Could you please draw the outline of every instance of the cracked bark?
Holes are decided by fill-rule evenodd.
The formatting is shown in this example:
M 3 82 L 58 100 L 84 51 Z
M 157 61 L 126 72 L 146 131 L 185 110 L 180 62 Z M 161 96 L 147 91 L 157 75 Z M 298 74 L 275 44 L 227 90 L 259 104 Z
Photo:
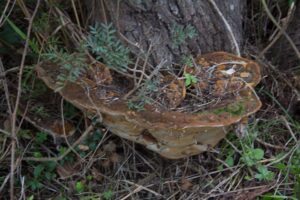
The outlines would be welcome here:
M 104 22 L 103 11 L 105 9 L 107 20 L 115 25 L 123 35 L 135 44 L 138 44 L 141 48 L 139 49 L 127 43 L 128 47 L 135 53 L 146 52 L 151 42 L 154 46 L 150 60 L 152 64 L 157 65 L 162 59 L 166 59 L 170 62 L 179 62 L 183 55 L 196 55 L 209 52 L 218 51 L 223 51 L 234 52 L 234 48 L 230 42 L 228 33 L 222 20 L 210 3 L 206 0 L 124 0 L 120 1 L 116 0 L 104 0 L 102 5 L 101 0 L 87 1 L 86 3 L 88 10 L 93 10 L 99 12 L 92 12 L 91 20 L 91 24 L 98 22 Z M 243 17 L 246 1 L 234 0 L 214 0 L 231 26 L 236 39 L 240 47 L 243 45 Z M 175 48 L 172 44 L 172 38 L 171 31 L 173 24 L 185 26 L 189 24 L 195 27 L 198 35 L 191 39 L 186 39 L 184 43 Z

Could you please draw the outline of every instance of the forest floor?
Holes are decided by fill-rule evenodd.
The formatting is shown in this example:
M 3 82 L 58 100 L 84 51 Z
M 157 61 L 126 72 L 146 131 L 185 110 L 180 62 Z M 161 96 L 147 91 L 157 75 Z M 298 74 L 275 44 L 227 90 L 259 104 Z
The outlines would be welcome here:
M 71 104 L 63 100 L 59 94 L 49 90 L 37 77 L 33 67 L 44 58 L 39 47 L 47 44 L 68 42 L 69 32 L 62 31 L 60 40 L 43 41 L 44 30 L 49 28 L 47 13 L 35 13 L 33 4 L 21 0 L 19 4 L 12 8 L 10 15 L 3 24 L 0 18 L 0 124 L 0 199 L 8 199 L 11 195 L 18 199 L 51 199 L 55 200 L 76 199 L 135 199 L 168 199 L 172 200 L 205 199 L 261 199 L 266 200 L 292 199 L 300 199 L 300 105 L 299 100 L 300 76 L 299 66 L 292 70 L 281 71 L 264 56 L 260 56 L 263 48 L 257 48 L 263 34 L 251 37 L 251 42 L 245 50 L 243 56 L 253 59 L 260 64 L 262 72 L 262 80 L 255 90 L 263 104 L 262 108 L 249 119 L 249 123 L 241 136 L 232 131 L 216 146 L 208 151 L 188 158 L 173 160 L 164 158 L 141 145 L 119 137 L 113 134 L 96 119 L 92 119 Z M 42 130 L 50 127 L 61 132 L 60 121 L 63 117 L 76 126 L 64 131 L 72 132 L 68 138 L 54 136 Z M 16 16 L 28 13 L 29 22 L 24 22 Z M 35 122 L 36 115 L 45 121 Z M 33 15 L 39 15 L 39 20 L 33 20 Z M 0 10 L 6 4 L 1 1 Z M 267 15 L 261 15 L 263 19 L 268 19 Z M 68 55 L 65 59 L 76 59 Z M 66 6 L 66 12 L 73 9 Z M 29 40 L 28 32 L 33 31 Z M 74 16 L 71 21 L 79 20 Z M 40 95 L 48 91 L 48 95 Z M 57 32 L 62 28 L 57 26 Z M 68 129 L 67 125 L 62 129 Z

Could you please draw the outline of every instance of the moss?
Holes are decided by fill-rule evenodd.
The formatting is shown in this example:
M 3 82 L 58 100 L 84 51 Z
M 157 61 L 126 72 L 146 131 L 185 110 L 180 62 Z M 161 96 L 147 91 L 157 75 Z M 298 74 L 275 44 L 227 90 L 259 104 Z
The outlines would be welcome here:
M 226 106 L 227 107 L 218 108 L 212 111 L 213 113 L 217 115 L 223 113 L 229 113 L 236 116 L 243 114 L 245 111 L 245 106 L 241 103 L 243 102 L 235 102 L 237 103 L 233 103 Z

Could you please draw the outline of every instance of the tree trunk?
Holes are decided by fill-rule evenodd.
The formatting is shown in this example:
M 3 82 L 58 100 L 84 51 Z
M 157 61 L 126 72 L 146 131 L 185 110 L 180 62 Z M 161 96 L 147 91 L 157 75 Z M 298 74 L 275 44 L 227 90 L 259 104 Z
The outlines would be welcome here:
M 269 59 L 273 61 L 278 67 L 281 71 L 282 70 L 286 72 L 289 69 L 293 69 L 295 70 L 297 66 L 299 66 L 300 61 L 296 54 L 291 45 L 283 34 L 282 34 L 281 38 L 277 41 L 275 45 L 273 46 L 269 55 Z M 296 9 L 292 20 L 288 26 L 286 32 L 290 37 L 296 47 L 297 47 L 298 51 L 300 51 L 300 1 L 298 1 L 296 5 Z
M 235 53 L 235 49 L 231 41 L 230 35 L 220 15 L 212 5 L 209 0 L 124 0 L 95 0 L 86 2 L 87 7 L 91 14 L 92 23 L 99 22 L 112 22 L 121 34 L 120 37 L 128 46 L 135 53 L 147 52 L 150 44 L 153 46 L 149 60 L 152 64 L 156 65 L 166 58 L 169 62 L 174 62 L 179 63 L 183 56 L 187 56 L 216 51 L 225 51 Z M 234 0 L 215 0 L 216 4 L 231 27 L 234 36 L 239 46 L 243 45 L 243 31 L 242 27 L 243 21 L 243 17 L 246 1 Z M 187 28 L 187 26 L 193 27 L 197 34 L 195 37 L 185 38 L 183 42 L 177 45 L 174 40 L 179 32 L 174 31 L 175 27 Z

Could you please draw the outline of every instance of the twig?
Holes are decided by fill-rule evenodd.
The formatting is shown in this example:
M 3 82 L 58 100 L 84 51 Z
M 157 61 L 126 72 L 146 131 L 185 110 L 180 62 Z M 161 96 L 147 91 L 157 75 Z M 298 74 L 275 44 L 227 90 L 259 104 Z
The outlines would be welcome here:
M 288 148 L 277 145 L 274 145 L 266 142 L 258 138 L 254 139 L 259 143 L 267 147 L 274 148 L 272 149 L 284 150 L 288 150 L 286 149 Z
M 239 56 L 241 55 L 240 52 L 239 46 L 233 33 L 233 31 L 231 27 L 226 19 L 214 1 L 215 0 L 209 0 L 209 1 L 213 6 L 215 10 L 216 10 L 218 14 L 221 18 L 224 23 L 227 30 L 230 36 L 230 41 L 232 45 L 235 49 L 237 55 Z
M 74 12 L 77 24 L 80 28 L 80 25 L 81 27 L 80 22 L 77 11 L 76 6 L 74 0 L 71 0 L 72 5 Z
M 61 106 L 60 104 L 61 110 L 61 118 L 62 122 L 61 120 L 62 123 L 63 133 L 65 141 L 68 146 L 69 150 L 70 148 L 72 152 L 73 151 L 80 159 L 81 157 L 78 153 L 71 145 L 68 139 L 68 137 L 66 131 L 64 116 L 64 106 L 63 104 L 64 100 L 62 97 L 61 102 Z
M 295 142 L 299 141 L 298 140 L 295 135 L 290 126 L 289 123 L 283 115 L 281 118 L 285 124 L 291 135 Z
M 0 59 L 0 70 L 1 74 L 4 74 L 3 80 L 2 81 L 4 89 L 6 100 L 9 113 L 10 116 L 12 116 L 12 108 L 10 102 L 10 97 L 9 93 L 8 86 L 5 74 L 6 74 L 2 61 L 1 57 Z
M 290 37 L 285 31 L 286 30 L 282 30 L 283 28 L 279 25 L 274 17 L 271 13 L 270 10 L 269 10 L 265 0 L 261 0 L 262 2 L 262 4 L 265 10 L 267 15 L 277 28 L 281 31 L 282 31 L 283 34 L 288 41 L 295 52 L 300 62 L 300 53 L 298 49 L 295 44 Z
M 0 19 L 0 27 L 4 24 L 6 20 L 12 11 L 15 5 L 16 1 L 17 0 L 14 0 L 13 5 L 12 5 L 10 10 L 6 16 L 6 12 L 9 6 L 11 0 L 9 0 L 7 1 L 1 16 Z
M 12 131 L 12 141 L 11 156 L 10 183 L 10 199 L 13 200 L 14 198 L 14 181 L 15 161 L 16 141 L 16 134 L 17 136 L 16 129 L 16 123 L 17 113 L 21 95 L 22 85 L 22 80 L 23 72 L 25 64 L 25 61 L 27 54 L 31 32 L 33 21 L 36 14 L 38 10 L 40 4 L 40 0 L 37 0 L 36 6 L 33 13 L 29 19 L 29 23 L 27 31 L 27 38 L 26 38 L 24 50 L 22 56 L 19 73 L 18 82 L 18 88 L 16 100 L 14 108 L 14 110 L 11 117 Z
M 295 10 L 294 2 L 293 1 L 290 7 L 286 18 L 283 24 L 282 29 L 279 30 L 279 31 L 268 45 L 260 52 L 259 57 L 262 57 L 275 43 L 281 36 L 285 31 L 286 30 Z
M 124 200 L 126 199 L 133 194 L 142 190 L 145 190 L 157 196 L 162 196 L 162 195 L 150 189 L 148 189 L 148 188 L 138 184 L 125 180 L 123 181 L 130 184 L 131 184 L 137 187 L 136 189 L 121 199 Z

